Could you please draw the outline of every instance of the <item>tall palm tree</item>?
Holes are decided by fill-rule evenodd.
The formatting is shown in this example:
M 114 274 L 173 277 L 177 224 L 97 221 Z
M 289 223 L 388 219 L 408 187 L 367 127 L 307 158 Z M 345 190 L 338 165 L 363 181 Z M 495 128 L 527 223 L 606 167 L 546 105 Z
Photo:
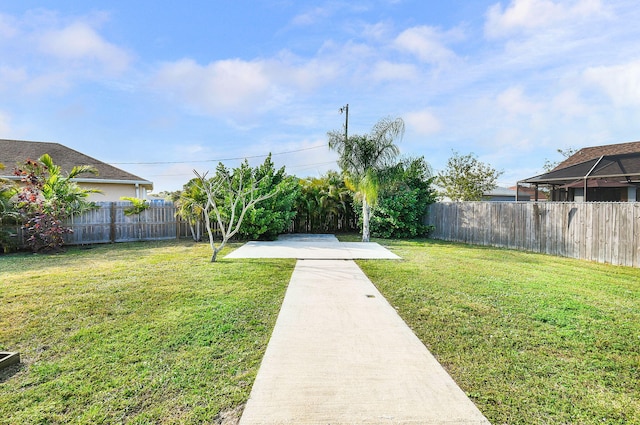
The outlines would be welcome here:
M 338 164 L 346 175 L 346 182 L 362 200 L 362 211 L 363 223 L 362 238 L 363 242 L 368 242 L 370 237 L 369 226 L 371 207 L 375 205 L 377 201 L 380 184 L 378 177 L 381 170 L 392 164 L 399 154 L 399 149 L 395 143 L 396 139 L 401 139 L 405 129 L 404 121 L 400 118 L 393 119 L 389 118 L 383 118 L 375 124 L 370 134 L 365 136 L 357 135 L 346 138 L 342 132 L 333 131 L 328 133 L 330 148 L 339 154 Z

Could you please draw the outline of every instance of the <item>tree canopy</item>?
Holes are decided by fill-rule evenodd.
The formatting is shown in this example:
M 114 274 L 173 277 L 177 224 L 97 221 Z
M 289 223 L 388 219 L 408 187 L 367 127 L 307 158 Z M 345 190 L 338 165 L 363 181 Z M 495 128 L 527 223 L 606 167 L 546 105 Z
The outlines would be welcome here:
M 483 194 L 497 187 L 497 179 L 503 173 L 497 171 L 489 165 L 479 161 L 474 154 L 461 155 L 457 152 L 453 150 L 453 154 L 448 160 L 445 170 L 438 173 L 437 179 L 437 183 L 442 189 L 441 195 L 447 197 L 453 201 L 481 201 Z

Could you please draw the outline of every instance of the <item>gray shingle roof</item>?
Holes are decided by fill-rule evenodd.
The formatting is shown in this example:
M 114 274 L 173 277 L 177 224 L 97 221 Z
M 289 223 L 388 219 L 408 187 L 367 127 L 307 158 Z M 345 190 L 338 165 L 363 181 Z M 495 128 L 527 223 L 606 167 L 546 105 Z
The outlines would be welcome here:
M 614 181 L 628 181 L 632 180 L 637 181 L 640 177 L 640 152 L 620 154 L 603 155 L 578 163 L 561 168 L 557 167 L 550 172 L 524 180 L 524 182 L 531 183 L 565 184 L 573 182 L 587 177 L 591 179 L 610 179 Z
M 574 165 L 605 156 L 628 154 L 640 154 L 640 141 L 606 145 L 583 148 L 556 166 L 552 171 L 559 170 Z
M 28 159 L 36 160 L 44 154 L 49 154 L 55 164 L 59 165 L 63 171 L 68 172 L 75 166 L 88 165 L 95 167 L 98 171 L 98 175 L 89 174 L 81 176 L 82 179 L 109 180 L 120 180 L 129 182 L 136 181 L 142 184 L 150 184 L 152 183 L 135 175 L 110 165 L 72 149 L 58 143 L 0 139 L 0 163 L 4 164 L 6 168 L 0 172 L 0 174 L 7 176 L 12 175 L 14 167 L 19 163 L 23 163 Z

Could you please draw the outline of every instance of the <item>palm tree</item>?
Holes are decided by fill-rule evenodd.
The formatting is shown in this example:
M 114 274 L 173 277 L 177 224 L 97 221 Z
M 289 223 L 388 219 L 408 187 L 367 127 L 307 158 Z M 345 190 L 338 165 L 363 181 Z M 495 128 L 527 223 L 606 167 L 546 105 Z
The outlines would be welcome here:
M 203 213 L 207 200 L 206 193 L 202 190 L 198 184 L 198 180 L 194 178 L 184 185 L 182 190 L 176 202 L 177 209 L 176 214 L 186 221 L 189 226 L 193 240 L 197 242 L 201 241 L 202 237 L 202 231 Z
M 346 138 L 342 132 L 333 131 L 328 133 L 330 149 L 334 150 L 339 154 L 338 164 L 346 175 L 346 184 L 361 198 L 363 207 L 362 212 L 363 223 L 362 238 L 363 242 L 369 242 L 369 223 L 371 208 L 377 201 L 380 184 L 378 177 L 381 170 L 390 165 L 398 157 L 399 149 L 394 142 L 403 136 L 405 127 L 404 122 L 401 118 L 394 119 L 384 118 L 375 124 L 370 134 L 365 136 L 357 135 Z
M 92 193 L 101 193 L 99 189 L 85 188 L 80 187 L 73 179 L 82 174 L 97 174 L 97 168 L 88 165 L 74 166 L 71 171 L 64 177 L 61 167 L 55 164 L 52 159 L 48 154 L 43 154 L 38 161 L 46 167 L 47 174 L 43 182 L 42 189 L 42 195 L 44 199 L 50 203 L 52 208 L 58 210 L 54 213 L 60 218 L 67 218 L 95 208 L 94 202 L 87 201 L 87 197 Z

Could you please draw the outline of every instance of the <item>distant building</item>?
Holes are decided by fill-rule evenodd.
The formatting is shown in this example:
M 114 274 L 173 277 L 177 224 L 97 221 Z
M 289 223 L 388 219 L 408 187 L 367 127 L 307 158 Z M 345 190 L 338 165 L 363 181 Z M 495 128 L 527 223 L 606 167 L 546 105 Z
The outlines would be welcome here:
M 91 165 L 99 171 L 97 175 L 90 174 L 82 175 L 74 179 L 80 187 L 98 189 L 103 192 L 90 194 L 89 201 L 118 201 L 122 196 L 147 199 L 147 192 L 153 191 L 153 183 L 127 172 L 57 143 L 25 141 L 0 139 L 0 163 L 4 164 L 6 168 L 0 171 L 0 177 L 12 180 L 19 181 L 19 177 L 13 175 L 13 168 L 29 159 L 36 160 L 46 153 L 50 156 L 55 164 L 60 166 L 64 172 L 69 172 L 74 166 Z
M 498 187 L 488 192 L 483 194 L 483 200 L 488 201 L 516 201 L 516 192 L 515 188 L 510 188 Z M 531 196 L 521 191 L 518 194 L 518 201 L 529 201 Z

